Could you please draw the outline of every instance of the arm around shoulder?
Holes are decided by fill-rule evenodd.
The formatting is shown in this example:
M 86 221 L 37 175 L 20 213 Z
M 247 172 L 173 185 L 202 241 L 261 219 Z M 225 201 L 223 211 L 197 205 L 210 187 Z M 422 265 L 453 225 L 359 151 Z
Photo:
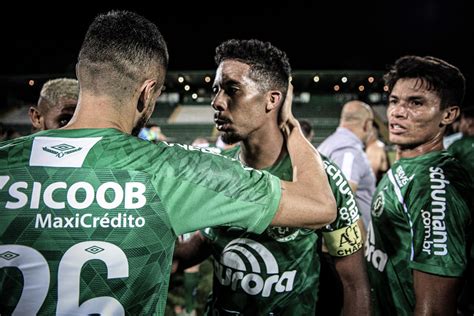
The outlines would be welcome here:
M 282 226 L 304 227 L 314 229 L 325 226 L 335 220 L 337 211 L 335 199 L 330 187 L 321 157 L 318 152 L 304 136 L 298 122 L 291 112 L 292 88 L 290 83 L 287 96 L 281 111 L 281 127 L 287 139 L 287 146 L 293 167 L 293 182 L 282 181 L 282 196 L 278 210 L 271 225 Z

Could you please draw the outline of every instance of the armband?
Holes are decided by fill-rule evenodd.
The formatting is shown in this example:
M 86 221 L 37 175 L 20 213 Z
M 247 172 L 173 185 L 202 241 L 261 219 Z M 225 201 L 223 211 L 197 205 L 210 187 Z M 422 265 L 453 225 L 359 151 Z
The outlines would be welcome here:
M 323 236 L 330 255 L 338 257 L 348 256 L 354 253 L 361 248 L 363 244 L 362 239 L 362 235 L 357 222 L 349 226 L 344 227 L 334 231 L 328 232 L 323 232 Z

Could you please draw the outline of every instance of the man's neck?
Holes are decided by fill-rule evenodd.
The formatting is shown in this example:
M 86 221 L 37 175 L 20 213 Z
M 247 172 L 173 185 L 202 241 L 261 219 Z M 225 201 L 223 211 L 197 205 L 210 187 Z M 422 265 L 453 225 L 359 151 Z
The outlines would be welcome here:
M 283 158 L 287 151 L 284 137 L 278 129 L 272 133 L 267 133 L 263 136 L 251 136 L 245 140 L 240 142 L 241 150 L 238 158 L 246 165 L 256 169 L 264 169 L 273 166 Z
M 430 152 L 443 150 L 443 144 L 442 139 L 437 138 L 425 143 L 412 148 L 405 148 L 402 146 L 397 146 L 397 150 L 396 155 L 397 159 L 400 158 L 412 158 L 429 153 Z
M 85 98 L 80 99 L 75 112 L 70 122 L 65 128 L 68 129 L 91 128 L 115 128 L 126 133 L 130 133 L 133 126 L 133 121 L 129 118 L 133 117 L 133 113 L 123 113 L 117 110 L 117 106 L 110 104 L 110 101 L 106 99 L 96 98 L 89 98 L 85 97 Z

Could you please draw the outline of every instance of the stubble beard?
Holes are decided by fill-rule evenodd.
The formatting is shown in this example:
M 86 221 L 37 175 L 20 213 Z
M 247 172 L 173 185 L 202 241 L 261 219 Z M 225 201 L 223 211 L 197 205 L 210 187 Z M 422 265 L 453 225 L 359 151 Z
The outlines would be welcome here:
M 222 141 L 227 144 L 230 145 L 237 143 L 243 140 L 243 137 L 240 135 L 236 133 L 232 132 L 224 132 L 222 135 Z

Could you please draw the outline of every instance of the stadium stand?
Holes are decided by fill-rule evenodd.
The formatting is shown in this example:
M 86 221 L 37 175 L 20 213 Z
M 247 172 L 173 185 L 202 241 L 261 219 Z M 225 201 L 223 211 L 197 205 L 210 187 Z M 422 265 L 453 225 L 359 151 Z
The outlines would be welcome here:
M 351 99 L 359 99 L 373 106 L 375 111 L 381 114 L 379 123 L 384 124 L 386 119 L 383 114 L 385 110 L 385 104 L 381 71 L 326 71 L 306 70 L 293 72 L 292 81 L 295 91 L 293 111 L 297 119 L 306 119 L 312 124 L 315 134 L 312 144 L 317 145 L 337 128 L 342 104 Z M 197 137 L 204 137 L 212 141 L 217 137 L 213 124 L 212 109 L 210 105 L 212 94 L 213 71 L 204 70 L 202 71 L 170 71 L 167 75 L 165 84 L 166 90 L 159 98 L 151 120 L 159 125 L 170 141 L 189 144 Z M 0 120 L 6 127 L 13 127 L 23 134 L 27 134 L 31 131 L 30 124 L 27 114 L 29 106 L 37 101 L 40 86 L 45 82 L 58 74 L 52 75 L 38 75 L 24 76 L 20 78 L 0 76 L 0 92 L 3 102 L 0 106 Z M 74 77 L 74 74 L 62 74 L 61 77 Z

